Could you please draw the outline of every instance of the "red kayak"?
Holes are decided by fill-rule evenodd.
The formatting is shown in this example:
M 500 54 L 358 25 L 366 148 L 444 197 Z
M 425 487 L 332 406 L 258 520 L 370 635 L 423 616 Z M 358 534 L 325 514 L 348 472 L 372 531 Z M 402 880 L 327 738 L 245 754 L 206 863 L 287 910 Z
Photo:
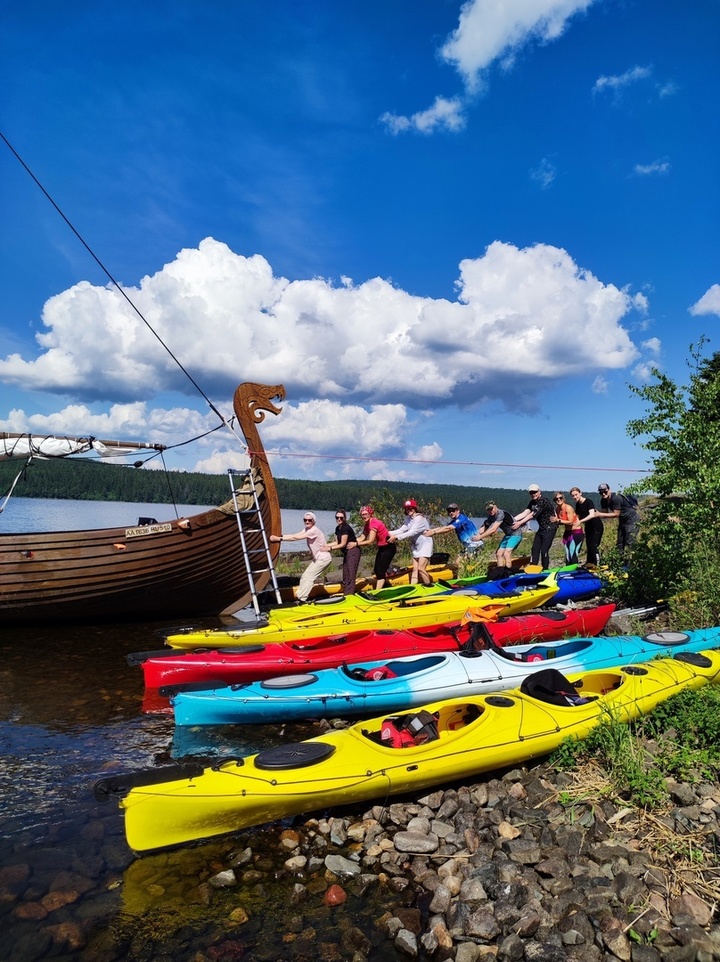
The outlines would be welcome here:
M 249 682 L 278 676 L 337 667 L 343 664 L 451 650 L 460 650 L 471 640 L 473 624 L 457 624 L 418 629 L 361 631 L 298 643 L 281 643 L 214 650 L 166 650 L 128 655 L 129 665 L 142 665 L 146 689 L 158 689 L 162 687 L 212 682 L 224 685 Z M 597 635 L 603 630 L 616 607 L 613 603 L 592 608 L 562 611 L 546 610 L 504 617 L 482 623 L 478 646 L 483 647 L 484 628 L 489 633 L 489 642 L 501 647 L 514 644 L 557 640 L 578 635 L 590 637 Z

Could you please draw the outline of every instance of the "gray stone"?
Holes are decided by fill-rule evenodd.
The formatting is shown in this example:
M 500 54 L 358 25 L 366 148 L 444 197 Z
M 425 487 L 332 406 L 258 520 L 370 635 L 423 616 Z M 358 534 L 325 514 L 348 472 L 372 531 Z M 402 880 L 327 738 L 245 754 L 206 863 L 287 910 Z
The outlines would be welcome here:
M 551 943 L 545 943 L 534 941 L 529 941 L 524 945 L 525 958 L 526 962 L 566 962 L 567 957 L 564 949 L 557 946 Z
M 459 896 L 462 901 L 467 904 L 486 902 L 488 898 L 485 888 L 479 878 L 472 877 L 464 881 L 461 886 Z
M 430 819 L 420 816 L 416 816 L 408 821 L 405 831 L 409 832 L 427 835 L 430 831 Z
M 641 944 L 634 944 L 632 948 L 631 962 L 661 962 L 662 957 L 659 951 L 652 946 Z
M 501 941 L 498 947 L 498 952 L 497 956 L 498 960 L 508 960 L 508 962 L 518 962 L 524 957 L 524 945 L 522 940 L 517 934 L 511 934 Z
M 467 917 L 463 926 L 464 934 L 469 937 L 482 939 L 484 941 L 489 942 L 495 939 L 501 933 L 501 929 L 496 920 L 491 907 L 482 907 L 474 911 Z
M 451 894 L 444 884 L 439 884 L 436 889 L 432 900 L 429 907 L 431 912 L 440 913 L 446 913 L 451 903 Z
M 437 836 L 431 833 L 427 834 L 407 831 L 398 831 L 394 837 L 394 844 L 397 851 L 409 853 L 426 853 L 430 854 L 436 851 L 439 845 L 439 840 Z
M 416 958 L 418 954 L 417 936 L 404 927 L 398 933 L 394 941 L 394 945 L 397 950 L 408 957 Z
M 455 962 L 478 962 L 481 958 L 482 948 L 474 943 L 470 942 L 462 942 L 457 947 L 455 957 Z
M 444 797 L 444 791 L 437 791 L 432 793 L 419 799 L 418 798 L 419 803 L 429 808 L 434 811 L 437 811 L 442 804 Z
M 542 853 L 539 845 L 534 839 L 517 838 L 519 839 L 507 840 L 503 842 L 503 848 L 508 854 L 510 859 L 519 862 L 523 864 L 534 865 L 538 863 L 542 860 Z
M 237 885 L 238 881 L 234 871 L 231 868 L 220 872 L 215 875 L 210 877 L 209 884 L 214 888 L 219 889 L 233 887 Z
M 335 854 L 330 854 L 325 857 L 324 863 L 327 868 L 336 875 L 357 875 L 361 872 L 359 863 Z

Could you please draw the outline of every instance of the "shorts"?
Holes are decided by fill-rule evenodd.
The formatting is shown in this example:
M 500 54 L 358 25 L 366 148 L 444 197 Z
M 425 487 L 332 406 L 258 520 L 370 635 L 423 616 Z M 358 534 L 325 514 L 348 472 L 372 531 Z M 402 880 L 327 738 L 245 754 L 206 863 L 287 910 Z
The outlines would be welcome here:
M 522 537 L 520 534 L 513 534 L 509 535 L 505 535 L 499 545 L 499 549 L 509 549 L 511 550 L 515 548 L 520 544 Z
M 485 541 L 469 541 L 467 542 L 463 542 L 462 545 L 463 551 L 468 554 L 472 554 L 476 551 L 483 547 Z

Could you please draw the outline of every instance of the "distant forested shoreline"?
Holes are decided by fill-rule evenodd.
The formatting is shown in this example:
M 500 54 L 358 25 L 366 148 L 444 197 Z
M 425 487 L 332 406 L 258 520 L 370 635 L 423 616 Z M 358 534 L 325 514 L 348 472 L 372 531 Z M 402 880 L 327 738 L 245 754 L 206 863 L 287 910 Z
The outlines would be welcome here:
M 32 462 L 15 488 L 14 495 L 20 497 L 82 500 L 215 505 L 227 501 L 230 495 L 228 476 L 176 471 L 143 470 L 129 466 L 90 461 L 37 461 Z M 445 505 L 455 501 L 471 516 L 484 516 L 484 504 L 490 498 L 515 513 L 527 504 L 528 496 L 525 490 L 440 484 L 415 484 L 403 482 L 355 480 L 320 481 L 275 478 L 281 506 L 287 509 L 333 510 L 341 506 L 349 511 L 375 499 L 384 503 L 395 500 L 399 504 L 408 497 L 415 497 L 421 505 Z M 0 499 L 7 493 L 20 467 L 17 461 L 0 462 Z

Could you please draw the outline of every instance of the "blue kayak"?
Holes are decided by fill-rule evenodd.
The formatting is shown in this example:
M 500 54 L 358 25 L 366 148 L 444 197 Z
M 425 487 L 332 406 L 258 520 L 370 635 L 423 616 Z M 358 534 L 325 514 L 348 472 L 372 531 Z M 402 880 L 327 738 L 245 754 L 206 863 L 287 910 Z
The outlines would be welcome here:
M 219 725 L 237 723 L 265 723 L 326 717 L 348 717 L 398 711 L 443 699 L 483 694 L 517 686 L 534 671 L 552 666 L 565 674 L 643 662 L 662 654 L 700 651 L 720 646 L 720 626 L 687 632 L 663 631 L 641 636 L 622 635 L 608 638 L 577 638 L 572 640 L 475 651 L 449 651 L 367 663 L 298 675 L 282 676 L 252 683 L 177 692 L 170 697 L 177 725 Z
M 595 597 L 601 592 L 605 584 L 601 577 L 587 569 L 578 568 L 574 570 L 543 571 L 538 573 L 528 573 L 522 572 L 500 579 L 480 582 L 476 585 L 467 584 L 460 588 L 448 588 L 447 593 L 477 594 L 490 597 L 503 597 L 527 590 L 531 590 L 545 584 L 550 583 L 549 579 L 556 580 L 558 587 L 557 593 L 548 604 L 554 605 L 582 601 Z

